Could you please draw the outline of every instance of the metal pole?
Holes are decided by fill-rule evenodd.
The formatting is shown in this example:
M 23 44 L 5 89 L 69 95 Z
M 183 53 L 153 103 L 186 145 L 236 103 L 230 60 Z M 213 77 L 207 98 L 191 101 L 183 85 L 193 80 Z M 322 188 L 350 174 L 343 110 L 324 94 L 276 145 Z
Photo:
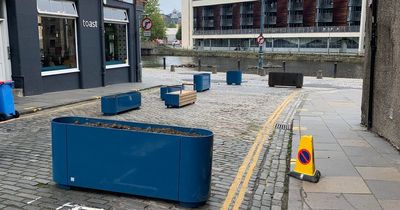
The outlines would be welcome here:
M 239 59 L 238 58 L 237 63 L 238 71 L 242 70 L 241 69 L 241 60 Z
M 165 71 L 166 67 L 166 58 L 164 56 L 163 61 L 163 68 Z
M 283 72 L 286 72 L 286 61 L 283 61 L 283 65 L 282 63 L 283 68 Z
M 261 0 L 261 16 L 260 31 L 260 35 L 263 35 L 264 30 L 265 16 L 265 0 Z M 258 66 L 260 69 L 264 67 L 263 62 L 264 53 L 263 44 L 259 46 L 259 55 Z
M 338 63 L 336 61 L 334 64 L 334 76 L 332 77 L 336 78 L 337 76 L 337 67 Z

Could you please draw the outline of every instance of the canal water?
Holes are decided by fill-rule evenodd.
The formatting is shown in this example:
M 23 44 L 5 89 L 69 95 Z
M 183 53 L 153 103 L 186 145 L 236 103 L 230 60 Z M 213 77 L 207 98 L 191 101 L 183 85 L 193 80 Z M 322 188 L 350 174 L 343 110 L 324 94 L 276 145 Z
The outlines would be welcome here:
M 304 61 L 286 61 L 286 72 L 291 72 L 302 73 L 306 76 L 316 76 L 316 71 L 322 70 L 324 77 L 333 77 L 334 67 L 334 62 L 326 62 Z M 142 59 L 144 67 L 161 67 L 163 64 L 163 57 L 166 58 L 167 67 L 174 65 L 178 65 L 197 64 L 198 62 L 198 57 L 169 56 L 143 56 Z M 213 57 L 201 57 L 201 62 L 202 66 L 216 66 L 219 72 L 225 72 L 229 70 L 237 70 L 237 58 Z M 337 77 L 342 78 L 363 78 L 363 63 L 348 63 L 338 62 L 337 69 Z M 255 70 L 247 70 L 258 65 L 258 60 L 250 58 L 241 58 L 241 69 L 246 73 L 255 73 Z M 273 66 L 282 66 L 282 61 L 271 61 L 266 63 Z

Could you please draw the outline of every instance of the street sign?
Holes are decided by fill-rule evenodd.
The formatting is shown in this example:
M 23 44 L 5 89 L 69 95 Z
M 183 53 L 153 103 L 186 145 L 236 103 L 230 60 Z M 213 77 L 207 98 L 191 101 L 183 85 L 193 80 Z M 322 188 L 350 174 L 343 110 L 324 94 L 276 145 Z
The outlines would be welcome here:
M 264 36 L 261 34 L 257 37 L 257 39 L 256 40 L 259 45 L 260 45 L 264 44 L 265 40 Z
M 305 149 L 303 149 L 299 151 L 298 154 L 298 159 L 300 162 L 301 163 L 305 165 L 309 164 L 311 160 L 311 155 L 309 151 Z
M 150 37 L 151 35 L 151 31 L 144 31 L 143 33 L 144 37 Z
M 151 30 L 153 25 L 152 24 L 152 20 L 149 18 L 144 18 L 141 23 L 141 27 L 144 29 L 142 30 L 149 31 Z

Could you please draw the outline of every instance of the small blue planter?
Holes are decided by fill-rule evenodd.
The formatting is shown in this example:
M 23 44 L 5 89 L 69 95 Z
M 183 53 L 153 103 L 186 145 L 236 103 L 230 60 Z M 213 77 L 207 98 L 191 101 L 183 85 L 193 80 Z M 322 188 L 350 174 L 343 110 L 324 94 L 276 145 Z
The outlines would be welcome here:
M 198 74 L 194 75 L 194 90 L 196 90 L 198 92 L 202 92 L 210 89 L 211 83 L 211 74 L 207 73 L 201 73 L 203 74 Z
M 213 143 L 213 133 L 207 130 L 163 125 L 73 117 L 63 117 L 52 120 L 52 138 L 53 178 L 55 182 L 62 187 L 80 187 L 170 200 L 180 202 L 182 206 L 195 207 L 202 205 L 208 200 L 210 193 Z M 173 129 L 177 131 L 197 134 L 199 136 L 187 136 L 171 134 L 154 133 L 134 130 L 124 130 L 106 127 L 95 127 L 86 123 L 129 126 L 145 129 L 155 128 L 168 129 Z
M 240 71 L 228 71 L 226 75 L 226 80 L 228 85 L 233 85 L 233 84 L 237 85 L 241 85 L 242 81 L 242 72 Z
M 13 90 L 13 84 L 15 84 L 11 81 L 7 81 L 5 82 L 0 82 L 0 121 L 7 120 L 13 118 L 17 118 L 19 117 L 19 113 L 15 110 L 13 93 L 12 88 Z
M 118 94 L 114 95 L 106 96 L 101 98 L 101 109 L 103 114 L 106 115 L 114 115 L 127 111 L 134 109 L 140 108 L 141 104 L 141 93 L 137 91 L 133 91 L 131 92 Z
M 160 88 L 160 94 L 161 100 L 163 100 L 164 101 L 166 97 L 166 94 L 172 92 L 184 90 L 184 85 L 178 85 L 174 86 L 164 86 Z

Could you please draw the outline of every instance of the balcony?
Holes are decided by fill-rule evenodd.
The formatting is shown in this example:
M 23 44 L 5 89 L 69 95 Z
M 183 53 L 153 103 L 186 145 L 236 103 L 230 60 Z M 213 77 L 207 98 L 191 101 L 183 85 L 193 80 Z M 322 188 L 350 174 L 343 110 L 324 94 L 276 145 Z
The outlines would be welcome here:
M 333 13 L 317 13 L 316 22 L 333 22 Z
M 317 0 L 317 8 L 324 9 L 332 9 L 333 7 L 333 0 Z
M 229 27 L 233 26 L 233 23 L 232 19 L 222 19 L 221 22 L 221 26 L 224 27 Z
M 214 27 L 214 20 L 204 20 L 203 25 L 203 27 L 208 28 Z
M 253 18 L 242 18 L 241 22 L 241 26 L 252 26 L 253 24 Z
M 323 33 L 346 32 L 360 32 L 360 26 L 326 26 L 322 27 L 296 27 L 274 28 L 266 28 L 264 29 L 264 33 Z M 193 35 L 222 35 L 245 34 L 260 34 L 260 29 L 233 29 L 229 30 L 198 30 L 193 32 Z
M 288 5 L 288 10 L 291 11 L 302 11 L 303 9 L 303 1 L 296 0 L 292 0 Z
M 290 15 L 288 21 L 288 23 L 293 23 L 291 24 L 296 23 L 303 23 L 303 15 Z
M 360 21 L 361 19 L 361 11 L 349 11 L 349 15 L 347 21 L 349 22 Z
M 268 16 L 270 17 L 266 17 L 265 22 L 267 25 L 275 25 L 277 20 L 277 17 L 275 16 Z
M 362 0 L 349 0 L 348 6 L 351 7 L 357 6 L 355 7 L 360 6 L 361 8 L 362 4 Z
M 269 4 L 267 2 L 266 12 L 277 12 L 277 4 L 278 3 L 274 2 Z

